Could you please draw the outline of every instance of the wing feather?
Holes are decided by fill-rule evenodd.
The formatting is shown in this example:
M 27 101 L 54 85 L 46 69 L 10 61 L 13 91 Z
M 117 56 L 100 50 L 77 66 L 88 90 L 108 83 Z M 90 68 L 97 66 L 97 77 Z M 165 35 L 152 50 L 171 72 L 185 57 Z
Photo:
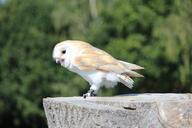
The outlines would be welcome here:
M 119 60 L 120 64 L 121 63 L 130 70 L 135 70 L 144 69 L 144 68 L 138 65 L 130 63 L 123 61 Z
M 90 47 L 84 47 L 83 49 L 77 57 L 76 55 L 75 62 L 75 66 L 81 70 L 87 71 L 98 70 L 105 72 L 113 72 L 118 74 L 122 74 L 122 73 L 127 75 L 131 77 L 143 77 L 142 75 L 130 70 L 142 69 L 144 68 L 135 64 L 133 64 L 118 60 L 114 58 L 109 54 L 104 51 L 94 47 L 90 45 Z
M 83 50 L 80 55 L 78 55 L 75 59 L 75 63 L 77 67 L 78 68 L 82 70 L 99 70 L 107 72 L 112 72 L 119 73 L 123 71 L 124 70 L 124 66 L 117 61 L 117 60 L 107 53 L 101 50 L 94 47 L 88 47 L 90 48 L 83 49 Z

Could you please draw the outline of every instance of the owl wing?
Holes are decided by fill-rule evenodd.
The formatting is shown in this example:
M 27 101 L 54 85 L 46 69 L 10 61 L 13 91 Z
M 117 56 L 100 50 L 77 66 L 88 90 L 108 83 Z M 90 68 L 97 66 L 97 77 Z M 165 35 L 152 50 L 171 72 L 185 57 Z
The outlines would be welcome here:
M 81 70 L 89 71 L 94 70 L 98 70 L 106 72 L 112 72 L 119 73 L 123 72 L 124 68 L 123 64 L 119 63 L 118 60 L 117 60 L 110 55 L 104 51 L 101 50 L 94 47 L 90 47 L 83 49 L 81 53 L 75 59 L 75 63 L 76 67 L 80 69 Z

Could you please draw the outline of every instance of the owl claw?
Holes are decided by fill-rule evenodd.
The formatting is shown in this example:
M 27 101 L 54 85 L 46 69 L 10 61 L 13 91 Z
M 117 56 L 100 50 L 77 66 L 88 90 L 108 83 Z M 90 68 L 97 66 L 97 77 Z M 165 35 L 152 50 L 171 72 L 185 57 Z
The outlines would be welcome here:
M 96 94 L 94 90 L 92 89 L 91 89 L 85 94 L 83 94 L 83 98 L 86 99 L 86 97 L 96 96 Z
M 88 97 L 87 93 L 85 94 L 83 94 L 83 98 L 86 99 L 87 95 Z

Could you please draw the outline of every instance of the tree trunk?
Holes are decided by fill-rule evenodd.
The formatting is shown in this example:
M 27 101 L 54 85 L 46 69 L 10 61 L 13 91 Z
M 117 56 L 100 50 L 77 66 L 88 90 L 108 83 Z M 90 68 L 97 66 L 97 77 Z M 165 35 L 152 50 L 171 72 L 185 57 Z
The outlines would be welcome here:
M 192 128 L 192 94 L 131 94 L 126 96 L 106 97 L 88 97 L 86 100 L 81 97 L 66 97 L 48 98 L 44 98 L 43 101 L 44 108 L 49 128 Z

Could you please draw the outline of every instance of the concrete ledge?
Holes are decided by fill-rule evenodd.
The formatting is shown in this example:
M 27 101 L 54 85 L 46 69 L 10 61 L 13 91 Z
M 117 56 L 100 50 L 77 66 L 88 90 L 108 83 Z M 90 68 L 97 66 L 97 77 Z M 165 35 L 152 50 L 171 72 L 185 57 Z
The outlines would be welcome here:
M 46 116 L 49 128 L 192 128 L 192 94 L 131 94 L 126 96 L 104 97 L 88 97 L 86 100 L 81 97 L 67 97 L 45 98 L 43 99 L 43 103 Z

